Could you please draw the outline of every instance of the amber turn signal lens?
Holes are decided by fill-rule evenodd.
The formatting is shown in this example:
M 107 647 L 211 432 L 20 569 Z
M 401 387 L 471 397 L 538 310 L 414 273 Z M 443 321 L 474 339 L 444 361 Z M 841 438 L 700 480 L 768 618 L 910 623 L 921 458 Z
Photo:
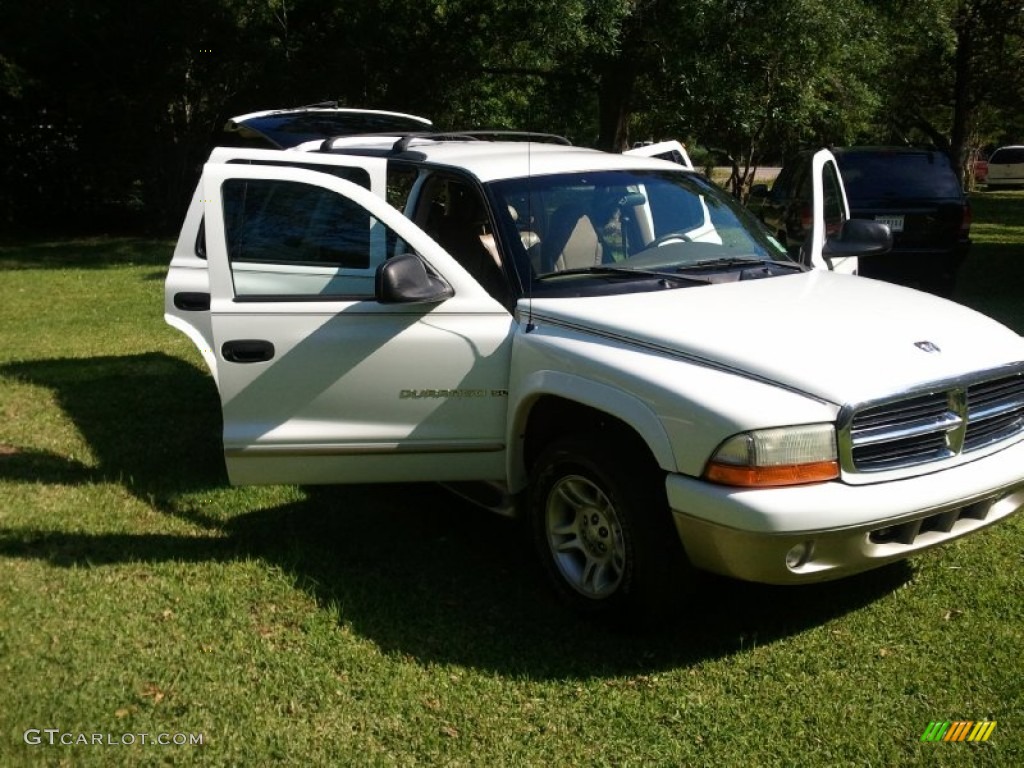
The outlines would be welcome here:
M 707 467 L 705 474 L 706 479 L 721 484 L 745 487 L 773 487 L 823 482 L 839 478 L 839 468 L 837 460 L 830 460 L 805 464 L 758 467 L 740 466 L 712 462 Z

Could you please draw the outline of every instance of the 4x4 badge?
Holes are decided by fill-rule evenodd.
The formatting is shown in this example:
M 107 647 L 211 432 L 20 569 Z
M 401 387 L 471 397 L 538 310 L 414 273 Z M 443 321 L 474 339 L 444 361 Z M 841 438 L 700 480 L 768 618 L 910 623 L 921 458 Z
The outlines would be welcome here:
M 932 342 L 928 341 L 918 341 L 913 344 L 920 349 L 925 352 L 932 353 L 938 353 L 942 351 L 937 345 Z

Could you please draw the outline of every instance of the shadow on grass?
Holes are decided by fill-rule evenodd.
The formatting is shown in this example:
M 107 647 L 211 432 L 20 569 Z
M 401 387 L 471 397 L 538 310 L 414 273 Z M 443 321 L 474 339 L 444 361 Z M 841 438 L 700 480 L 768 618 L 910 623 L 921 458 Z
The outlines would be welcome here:
M 117 266 L 130 266 L 160 265 L 165 268 L 160 274 L 161 278 L 166 274 L 166 267 L 170 261 L 174 246 L 172 241 L 149 238 L 97 236 L 43 241 L 37 239 L 21 241 L 0 240 L 0 269 L 48 269 L 89 268 L 100 269 Z
M 960 272 L 954 300 L 1002 322 L 1020 334 L 1024 334 L 1024 251 L 1020 244 L 1007 243 L 979 243 L 972 246 L 972 251 Z
M 134 356 L 16 363 L 0 367 L 0 374 L 52 389 L 91 446 L 98 465 L 92 468 L 56 455 L 6 446 L 0 453 L 0 478 L 58 484 L 118 482 L 165 514 L 183 517 L 208 531 L 197 536 L 72 533 L 51 530 L 12 528 L 0 530 L 0 556 L 42 560 L 58 567 L 98 567 L 133 562 L 206 562 L 256 559 L 282 569 L 338 619 L 385 650 L 429 662 L 464 664 L 501 673 L 543 678 L 578 678 L 635 673 L 694 664 L 773 642 L 859 608 L 892 591 L 909 578 L 910 568 L 902 564 L 835 584 L 777 588 L 703 577 L 699 594 L 676 622 L 644 633 L 613 631 L 576 620 L 554 601 L 532 559 L 520 524 L 481 512 L 435 485 L 370 485 L 307 488 L 304 499 L 269 509 L 244 511 L 220 521 L 176 503 L 184 495 L 226 485 L 220 453 L 219 406 L 212 382 L 189 364 L 159 353 Z
M 1024 304 L 1021 287 L 1024 283 L 1024 249 L 1021 244 L 1024 233 L 1024 192 L 976 192 L 970 196 L 974 213 L 973 242 L 970 253 L 960 272 L 954 299 L 1002 322 L 1020 333 L 1024 334 Z
M 182 492 L 225 486 L 227 481 L 220 449 L 220 407 L 213 381 L 187 362 L 158 352 L 132 356 L 77 358 L 8 363 L 0 367 L 0 375 L 52 390 L 63 410 L 85 438 L 96 457 L 97 467 L 85 467 L 55 455 L 20 450 L 0 456 L 0 476 L 60 483 L 79 475 L 81 482 L 111 482 L 125 485 L 131 492 L 165 512 L 174 512 L 174 499 Z

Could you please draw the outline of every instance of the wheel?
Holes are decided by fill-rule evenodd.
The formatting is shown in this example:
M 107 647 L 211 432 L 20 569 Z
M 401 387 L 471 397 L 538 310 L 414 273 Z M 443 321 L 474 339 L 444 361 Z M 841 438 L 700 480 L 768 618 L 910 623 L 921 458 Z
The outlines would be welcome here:
M 641 461 L 631 442 L 614 449 L 601 440 L 567 439 L 554 442 L 540 456 L 533 470 L 529 509 L 530 523 L 535 549 L 558 595 L 574 609 L 588 616 L 615 621 L 636 619 L 645 622 L 671 609 L 674 596 L 683 596 L 687 581 L 684 555 L 666 503 L 662 474 L 652 462 Z

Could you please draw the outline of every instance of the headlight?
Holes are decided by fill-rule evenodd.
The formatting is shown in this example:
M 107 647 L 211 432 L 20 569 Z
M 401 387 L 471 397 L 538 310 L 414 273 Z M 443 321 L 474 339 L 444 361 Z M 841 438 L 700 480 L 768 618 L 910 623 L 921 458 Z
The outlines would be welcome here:
M 839 475 L 835 430 L 831 423 L 757 430 L 736 435 L 728 439 L 719 447 L 706 467 L 705 478 L 713 482 L 730 485 L 752 487 L 780 486 L 821 482 L 836 479 Z

